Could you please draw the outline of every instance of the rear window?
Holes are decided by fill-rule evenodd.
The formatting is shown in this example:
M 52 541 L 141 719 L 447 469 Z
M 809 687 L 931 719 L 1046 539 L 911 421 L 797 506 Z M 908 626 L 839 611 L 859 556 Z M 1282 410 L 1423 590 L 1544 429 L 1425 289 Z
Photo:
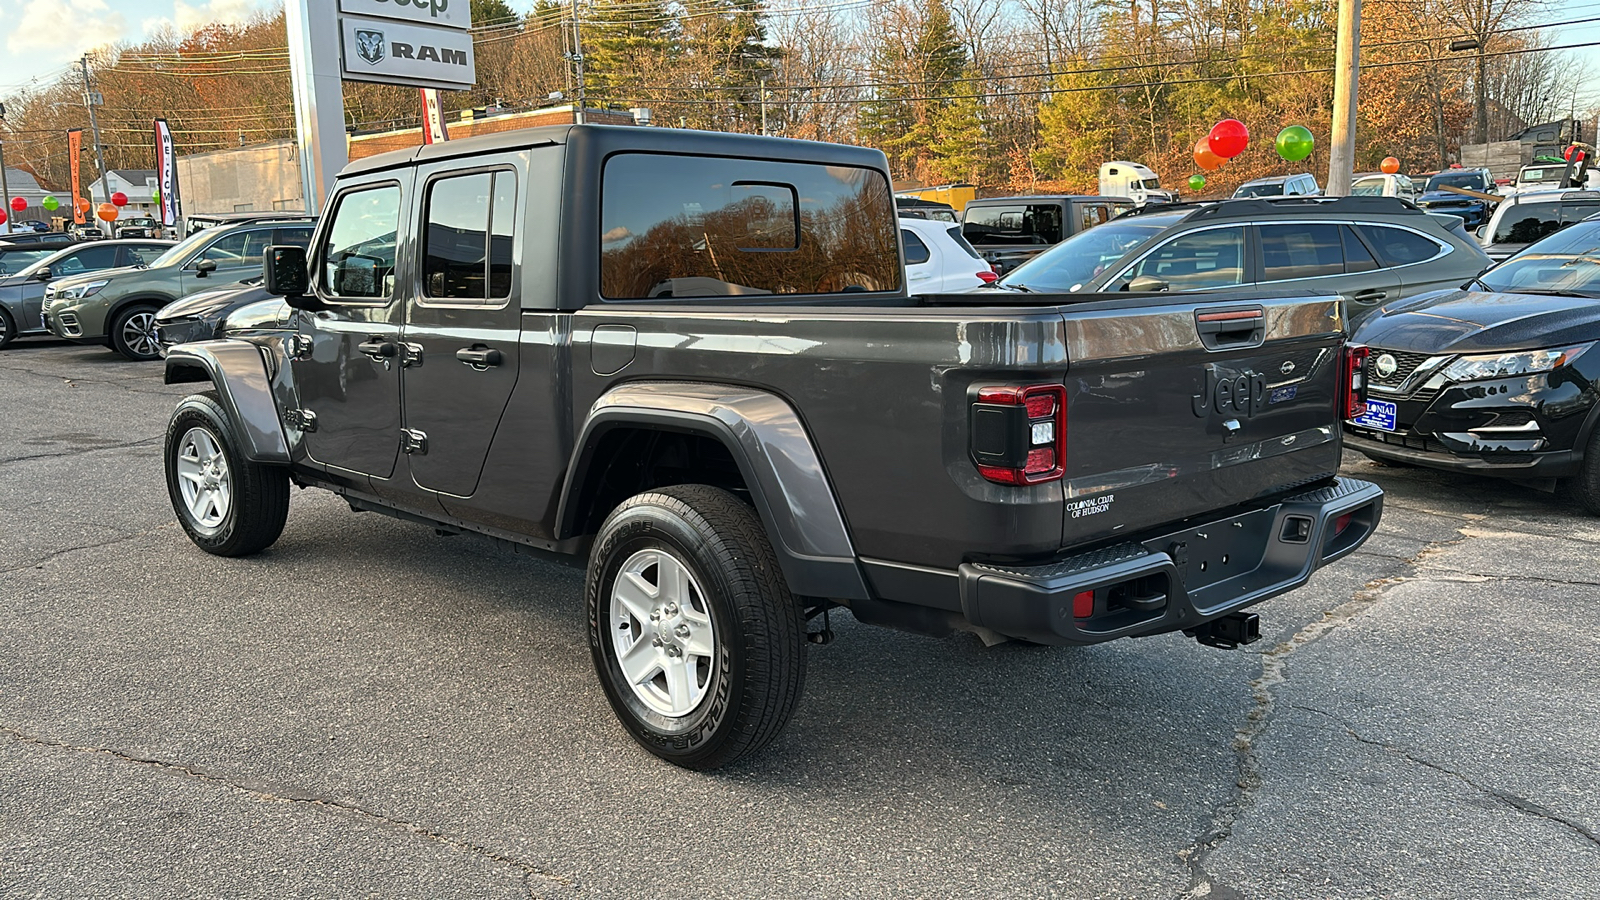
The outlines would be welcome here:
M 905 253 L 905 261 L 907 265 L 926 263 L 931 259 L 931 254 L 928 248 L 915 233 L 909 230 L 902 230 L 902 237 Z
M 1384 267 L 1391 267 L 1407 265 L 1432 259 L 1441 253 L 1441 245 L 1431 239 L 1405 229 L 1373 225 L 1357 225 L 1360 232 L 1373 249 Z
M 1344 261 L 1339 226 L 1334 224 L 1261 225 L 1259 229 L 1263 258 L 1263 281 L 1274 281 L 1344 274 Z
M 612 157 L 605 163 L 601 218 L 601 293 L 607 300 L 899 291 L 902 269 L 898 245 L 896 210 L 887 182 L 877 171 L 853 167 L 626 152 Z
M 958 246 L 965 252 L 974 259 L 982 260 L 981 256 L 964 237 L 959 226 L 947 228 L 947 233 Z
M 968 206 L 964 216 L 963 235 L 974 245 L 994 244 L 1045 245 L 1059 243 L 1063 237 L 1061 205 L 1019 204 L 999 206 Z
M 1492 243 L 1526 244 L 1539 240 L 1559 230 L 1561 226 L 1559 207 L 1557 203 L 1538 203 L 1534 204 L 1517 204 L 1506 208 L 1495 227 L 1491 239 Z

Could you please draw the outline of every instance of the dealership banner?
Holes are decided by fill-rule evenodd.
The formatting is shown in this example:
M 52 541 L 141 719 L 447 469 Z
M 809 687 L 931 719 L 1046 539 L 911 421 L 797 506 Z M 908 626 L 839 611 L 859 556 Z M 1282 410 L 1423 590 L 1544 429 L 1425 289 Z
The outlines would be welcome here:
M 72 194 L 74 223 L 79 224 L 84 224 L 88 221 L 82 208 L 81 175 L 80 163 L 82 144 L 82 129 L 73 129 L 68 131 L 69 143 L 69 159 Z
M 179 204 L 178 176 L 176 166 L 175 146 L 170 128 L 166 120 L 161 117 L 154 120 L 160 215 L 162 226 L 174 226 L 178 224 Z
M 438 90 L 430 88 L 420 88 L 424 115 L 423 136 L 425 145 L 449 141 L 448 133 L 441 108 Z

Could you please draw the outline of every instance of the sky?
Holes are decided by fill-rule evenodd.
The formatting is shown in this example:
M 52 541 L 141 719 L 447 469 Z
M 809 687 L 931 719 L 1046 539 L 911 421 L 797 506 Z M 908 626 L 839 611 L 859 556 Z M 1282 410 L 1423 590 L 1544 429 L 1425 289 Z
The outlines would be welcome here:
M 15 90 L 35 78 L 48 79 L 59 74 L 88 49 L 119 41 L 138 41 L 164 27 L 173 27 L 181 31 L 211 22 L 236 22 L 269 5 L 268 0 L 0 0 L 0 96 Z M 1560 22 L 1583 19 L 1595 19 L 1545 30 L 1545 36 L 1552 45 L 1600 43 L 1600 0 L 1550 0 L 1544 10 L 1533 15 L 1538 22 Z M 1586 77 L 1577 88 L 1579 109 L 1600 107 L 1600 83 Z M 1600 46 L 1565 51 L 1577 57 L 1584 72 L 1591 72 L 1600 64 Z M 533 0 L 511 0 L 510 5 L 517 10 L 531 9 Z M 785 6 L 806 0 L 778 0 Z

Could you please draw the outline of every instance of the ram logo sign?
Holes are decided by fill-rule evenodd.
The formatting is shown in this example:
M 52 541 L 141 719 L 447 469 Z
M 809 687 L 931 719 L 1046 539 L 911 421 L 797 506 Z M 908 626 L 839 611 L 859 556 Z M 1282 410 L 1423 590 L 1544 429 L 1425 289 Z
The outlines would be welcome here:
M 471 32 L 461 29 L 383 19 L 374 20 L 346 14 L 342 20 L 343 77 L 347 80 L 372 82 L 451 90 L 472 88 L 476 80 Z

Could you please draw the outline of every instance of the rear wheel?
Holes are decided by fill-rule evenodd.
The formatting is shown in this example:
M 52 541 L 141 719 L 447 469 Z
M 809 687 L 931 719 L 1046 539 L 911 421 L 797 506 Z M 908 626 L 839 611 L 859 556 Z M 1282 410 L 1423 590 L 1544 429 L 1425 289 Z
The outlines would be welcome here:
M 159 345 L 156 328 L 157 306 L 134 306 L 119 312 L 113 320 L 110 331 L 110 337 L 115 350 L 131 360 L 146 361 L 159 358 Z
M 194 543 L 208 553 L 229 557 L 251 555 L 271 545 L 281 534 L 286 521 L 289 499 L 289 481 L 285 469 L 247 461 L 229 418 L 212 391 L 189 396 L 180 403 L 168 425 L 165 449 L 165 468 L 170 500 L 182 527 Z
M 677 765 L 700 770 L 715 769 L 761 749 L 777 736 L 796 708 L 803 684 L 805 657 L 804 623 L 800 604 L 790 595 L 758 516 L 750 507 L 721 489 L 688 484 L 640 494 L 620 505 L 603 524 L 590 558 L 586 594 L 592 657 L 606 697 L 631 736 L 652 753 Z
M 10 315 L 4 308 L 0 308 L 0 349 L 5 348 L 16 337 L 17 331 L 14 321 Z

